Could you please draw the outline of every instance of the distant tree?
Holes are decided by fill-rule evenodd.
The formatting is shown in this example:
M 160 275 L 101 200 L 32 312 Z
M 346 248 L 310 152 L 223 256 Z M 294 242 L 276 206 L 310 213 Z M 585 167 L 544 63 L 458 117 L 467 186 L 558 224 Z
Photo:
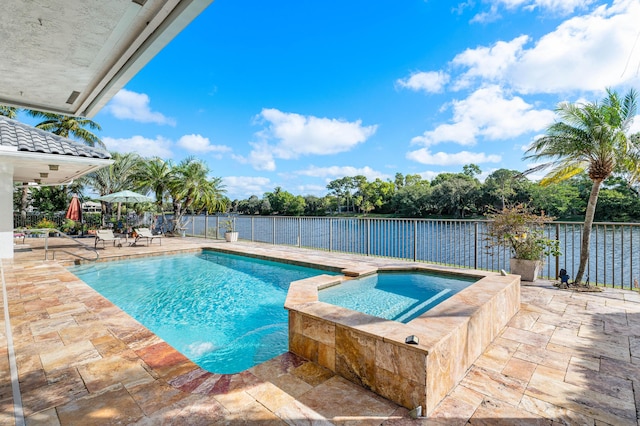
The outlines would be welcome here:
M 474 163 L 463 166 L 463 174 L 472 178 L 476 176 L 476 175 L 480 175 L 482 172 L 479 166 L 475 164 L 472 164 Z
M 324 198 L 319 197 L 312 195 L 308 195 L 304 197 L 305 205 L 304 215 L 309 216 L 322 216 L 326 215 L 329 208 L 326 197 Z
M 405 186 L 396 191 L 391 202 L 392 205 L 397 214 L 403 217 L 413 217 L 418 218 L 427 216 L 430 206 L 430 199 L 431 189 L 429 185 L 415 185 Z
M 591 232 L 600 190 L 602 183 L 615 172 L 637 170 L 640 150 L 639 141 L 626 135 L 637 111 L 637 92 L 631 89 L 623 99 L 615 92 L 608 89 L 606 97 L 600 102 L 581 104 L 561 103 L 556 110 L 559 119 L 547 129 L 546 135 L 534 141 L 524 158 L 537 162 L 544 161 L 541 165 L 529 170 L 531 172 L 551 167 L 552 169 L 540 183 L 544 185 L 564 180 L 586 170 L 592 182 L 592 187 L 586 209 L 580 254 L 580 264 L 575 276 L 575 283 L 581 285 L 589 257 Z

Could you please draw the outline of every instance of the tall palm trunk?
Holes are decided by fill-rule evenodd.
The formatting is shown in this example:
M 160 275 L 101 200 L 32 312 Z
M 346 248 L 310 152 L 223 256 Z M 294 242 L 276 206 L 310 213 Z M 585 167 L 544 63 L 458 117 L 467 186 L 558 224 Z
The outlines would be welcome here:
M 575 277 L 575 283 L 580 284 L 582 281 L 586 268 L 589 257 L 591 233 L 599 193 L 603 180 L 594 180 L 592 187 L 585 214 L 585 218 L 582 239 L 580 255 L 580 262 L 578 270 Z

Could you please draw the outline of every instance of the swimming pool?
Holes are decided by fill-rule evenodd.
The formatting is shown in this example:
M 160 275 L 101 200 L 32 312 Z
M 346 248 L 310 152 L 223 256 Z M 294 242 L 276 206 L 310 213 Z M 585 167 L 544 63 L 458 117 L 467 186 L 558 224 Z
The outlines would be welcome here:
M 287 351 L 288 347 L 287 313 L 283 306 L 290 282 L 332 272 L 282 263 L 204 250 L 203 253 L 153 257 L 70 267 L 70 271 L 205 370 L 216 373 L 237 373 Z
M 386 319 L 407 323 L 475 282 L 477 278 L 441 274 L 412 272 L 412 273 L 389 272 L 380 273 L 344 282 L 340 285 L 325 288 L 319 291 L 318 296 L 319 301 L 343 307 L 367 314 Z

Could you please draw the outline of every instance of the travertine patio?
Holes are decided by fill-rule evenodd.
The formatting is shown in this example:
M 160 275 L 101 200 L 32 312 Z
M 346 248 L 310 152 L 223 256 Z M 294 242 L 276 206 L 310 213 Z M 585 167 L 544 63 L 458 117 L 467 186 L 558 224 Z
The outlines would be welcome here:
M 73 258 L 62 252 L 56 252 L 56 261 L 43 261 L 42 241 L 26 239 L 31 251 L 17 251 L 15 260 L 1 262 L 6 295 L 0 308 L 0 424 L 15 424 L 14 407 L 23 412 L 26 424 L 70 425 L 107 424 L 422 424 L 535 424 L 640 425 L 640 295 L 636 292 L 607 289 L 601 293 L 575 293 L 558 290 L 545 282 L 521 287 L 522 309 L 468 371 L 463 379 L 435 410 L 430 419 L 410 420 L 407 410 L 349 382 L 314 363 L 288 353 L 237 375 L 221 375 L 203 371 L 59 265 Z M 138 256 L 213 247 L 336 266 L 399 263 L 395 261 L 243 242 L 230 244 L 210 240 L 167 238 L 159 245 L 100 249 L 101 260 L 133 255 Z M 13 339 L 21 399 L 15 404 L 11 383 L 8 337 Z M 8 306 L 11 336 L 6 335 L 4 305 Z M 53 239 L 48 242 L 54 248 L 65 243 Z

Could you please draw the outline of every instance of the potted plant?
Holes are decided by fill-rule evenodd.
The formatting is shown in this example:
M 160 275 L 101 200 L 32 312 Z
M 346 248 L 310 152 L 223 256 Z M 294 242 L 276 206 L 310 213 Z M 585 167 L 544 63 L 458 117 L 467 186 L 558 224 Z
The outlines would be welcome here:
M 226 242 L 237 242 L 239 233 L 235 229 L 235 217 L 229 217 L 220 223 L 220 228 L 224 229 L 226 234 L 224 234 Z
M 544 258 L 550 255 L 555 256 L 560 256 L 559 241 L 546 237 L 544 233 L 545 224 L 552 221 L 553 217 L 547 216 L 543 213 L 539 215 L 530 212 L 525 205 L 520 204 L 513 207 L 506 207 L 502 210 L 488 215 L 490 221 L 487 226 L 489 245 L 506 247 L 510 249 L 512 256 L 510 260 L 510 267 L 511 273 L 520 275 L 523 281 L 535 281 L 544 262 Z
M 54 236 L 58 235 L 56 230 L 57 226 L 56 223 L 51 220 L 44 218 L 43 217 L 36 225 L 36 229 L 40 229 L 42 231 L 41 232 L 40 236 L 45 236 L 46 233 L 50 236 Z

